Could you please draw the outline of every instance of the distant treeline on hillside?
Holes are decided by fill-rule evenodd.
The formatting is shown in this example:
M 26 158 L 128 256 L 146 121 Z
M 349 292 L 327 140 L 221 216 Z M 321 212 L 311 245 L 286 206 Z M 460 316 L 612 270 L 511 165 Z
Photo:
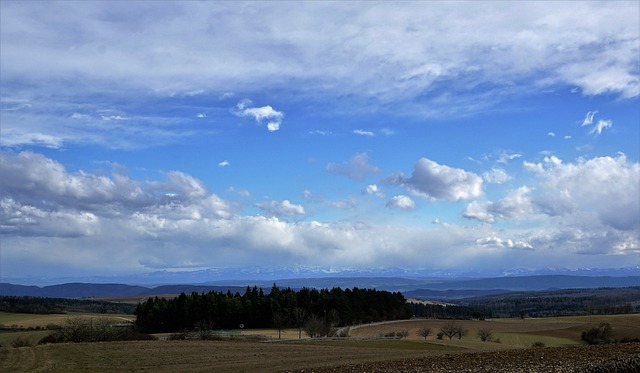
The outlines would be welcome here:
M 532 292 L 518 292 L 465 299 L 456 302 L 457 304 L 478 310 L 487 317 L 541 317 L 595 314 L 599 315 L 626 314 L 640 312 L 640 287 L 621 288 L 568 289 L 563 290 Z
M 404 319 L 410 318 L 412 314 L 410 307 L 401 293 L 357 288 L 343 290 L 339 288 L 317 290 L 305 288 L 296 291 L 290 288 L 282 289 L 274 285 L 269 293 L 265 294 L 262 289 L 247 287 L 244 295 L 228 292 L 193 293 L 189 295 L 182 293 L 175 299 L 152 298 L 138 305 L 135 312 L 137 316 L 136 324 L 143 332 L 173 332 L 185 329 L 191 329 L 204 322 L 218 329 L 237 329 L 241 325 L 247 328 L 257 328 L 272 327 L 286 319 L 290 325 L 301 321 L 300 316 L 315 317 L 336 326 Z
M 100 313 L 123 314 L 132 314 L 135 309 L 135 305 L 129 304 L 90 300 L 71 299 L 63 298 L 51 298 L 24 296 L 0 296 L 0 311 L 19 313 L 46 314 L 62 314 L 68 312 L 81 312 Z

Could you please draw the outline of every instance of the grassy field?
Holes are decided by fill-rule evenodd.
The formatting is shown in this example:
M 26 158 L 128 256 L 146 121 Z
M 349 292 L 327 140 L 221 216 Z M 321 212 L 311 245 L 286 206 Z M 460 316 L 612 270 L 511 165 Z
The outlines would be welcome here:
M 217 341 L 146 341 L 45 345 L 17 348 L 3 348 L 0 352 L 0 371 L 23 372 L 47 371 L 52 372 L 130 372 L 143 371 L 166 372 L 182 371 L 251 372 L 271 372 L 310 369 L 321 369 L 349 364 L 363 364 L 401 359 L 415 359 L 434 358 L 445 354 L 500 353 L 529 346 L 536 341 L 542 342 L 547 346 L 579 345 L 581 332 L 602 322 L 608 322 L 612 325 L 615 337 L 630 336 L 640 337 L 640 315 L 623 315 L 537 319 L 508 319 L 477 321 L 459 321 L 469 333 L 461 339 L 436 339 L 435 334 L 446 321 L 440 320 L 412 320 L 355 327 L 350 331 L 353 339 L 342 341 L 313 341 L 297 340 L 298 331 L 291 329 L 285 331 L 281 337 L 290 340 L 277 343 L 264 343 L 236 337 Z M 392 331 L 409 331 L 409 337 L 401 340 L 368 340 L 363 338 L 374 337 Z M 501 343 L 481 342 L 475 332 L 481 328 L 492 329 L 495 338 L 500 338 Z M 269 336 L 273 341 L 278 338 L 276 330 L 243 330 L 242 334 L 257 334 Z M 14 338 L 19 335 L 37 337 L 35 333 L 47 333 L 44 331 L 8 333 L 3 337 Z M 432 328 L 432 335 L 425 339 L 417 335 L 417 330 L 425 326 Z M 30 323 L 34 320 L 13 315 L 1 315 L 7 320 Z M 97 317 L 85 313 L 82 317 Z

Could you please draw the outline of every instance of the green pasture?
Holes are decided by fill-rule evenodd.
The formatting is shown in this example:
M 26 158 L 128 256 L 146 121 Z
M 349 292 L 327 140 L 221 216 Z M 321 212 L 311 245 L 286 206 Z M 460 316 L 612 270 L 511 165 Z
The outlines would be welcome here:
M 26 331 L 0 331 L 0 345 L 7 347 L 12 347 L 12 342 L 18 338 L 28 341 L 33 345 L 35 345 L 44 337 L 51 333 L 53 331 L 45 330 L 30 330 Z

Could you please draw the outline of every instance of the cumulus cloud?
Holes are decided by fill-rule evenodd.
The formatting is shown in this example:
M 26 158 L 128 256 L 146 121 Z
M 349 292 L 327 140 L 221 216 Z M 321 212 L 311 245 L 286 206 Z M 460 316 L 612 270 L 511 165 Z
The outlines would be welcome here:
M 218 163 L 218 167 L 227 167 L 231 164 L 230 163 L 228 160 L 224 160 Z
M 601 222 L 616 229 L 640 231 L 640 163 L 633 163 L 628 160 L 625 155 L 621 154 L 616 157 L 598 157 L 588 160 L 581 159 L 574 163 L 564 163 L 555 157 L 545 158 L 545 163 L 537 165 L 536 169 L 541 170 L 546 193 L 544 198 L 552 203 L 562 202 L 563 206 L 568 206 L 565 213 L 569 214 L 574 211 L 591 212 L 596 214 Z
M 379 187 L 375 184 L 370 184 L 365 188 L 364 193 L 370 195 L 374 195 L 380 198 L 384 198 L 385 196 L 384 194 Z
M 414 164 L 414 170 L 410 178 L 406 178 L 403 174 L 396 175 L 386 179 L 388 183 L 400 185 L 415 194 L 433 200 L 451 200 L 455 201 L 476 198 L 482 194 L 482 178 L 474 173 L 440 164 L 426 158 L 421 158 Z
M 389 208 L 410 209 L 416 208 L 415 207 L 415 203 L 409 196 L 403 195 L 398 195 L 396 196 L 395 196 L 387 202 L 386 206 Z
M 73 269 L 93 274 L 111 270 L 115 265 L 123 271 L 134 272 L 162 269 L 260 265 L 333 265 L 344 262 L 356 266 L 394 266 L 415 268 L 418 258 L 429 257 L 429 262 L 440 268 L 453 268 L 470 261 L 487 268 L 545 265 L 551 262 L 569 267 L 580 254 L 580 262 L 618 266 L 628 263 L 628 256 L 640 253 L 638 225 L 638 165 L 622 155 L 567 162 L 551 158 L 540 164 L 539 185 L 514 189 L 496 203 L 476 202 L 469 204 L 468 215 L 480 220 L 518 219 L 534 213 L 537 220 L 547 211 L 535 211 L 543 201 L 562 202 L 567 205 L 528 228 L 502 227 L 498 232 L 489 224 L 465 226 L 433 220 L 434 224 L 417 227 L 373 223 L 374 219 L 330 222 L 314 221 L 286 221 L 281 218 L 306 215 L 305 207 L 288 201 L 267 201 L 258 206 L 266 215 L 241 216 L 235 205 L 216 196 L 197 178 L 180 171 L 166 172 L 162 180 L 135 180 L 122 173 L 70 171 L 57 161 L 32 152 L 4 153 L 0 163 L 0 223 L 3 275 L 16 275 L 26 259 L 43 273 Z M 390 200 L 398 208 L 409 208 L 411 197 L 399 195 Z
M 93 214 L 97 219 L 142 211 L 152 215 L 180 216 L 224 218 L 233 216 L 233 206 L 208 191 L 205 185 L 199 180 L 183 172 L 173 171 L 166 173 L 166 180 L 141 182 L 133 180 L 124 174 L 115 173 L 109 176 L 82 171 L 68 172 L 63 165 L 40 154 L 25 151 L 18 154 L 4 152 L 0 153 L 1 168 L 0 172 L 3 182 L 0 196 L 7 201 L 5 206 L 19 206 L 33 208 L 29 211 L 51 211 L 63 216 Z M 29 220 L 41 225 L 48 219 L 35 213 Z M 12 221 L 12 213 L 5 209 L 4 222 Z
M 504 169 L 500 168 L 493 168 L 492 170 L 482 173 L 482 177 L 486 182 L 494 184 L 503 184 L 511 179 L 510 175 Z
M 511 191 L 503 198 L 496 202 L 487 201 L 483 202 L 474 201 L 467 205 L 462 214 L 466 219 L 473 219 L 487 223 L 494 223 L 497 218 L 508 220 L 510 219 L 521 220 L 532 217 L 536 210 L 531 195 L 531 190 L 528 186 L 524 186 Z
M 491 237 L 486 237 L 476 240 L 476 245 L 481 246 L 487 246 L 492 247 L 513 249 L 528 250 L 532 250 L 533 246 L 527 242 L 518 240 L 514 241 L 510 239 L 504 239 L 494 236 L 489 236 Z
M 256 206 L 263 210 L 263 211 L 269 215 L 281 217 L 288 217 L 300 215 L 305 215 L 305 211 L 303 206 L 301 205 L 291 203 L 290 201 L 286 199 L 282 201 L 277 201 L 273 200 L 266 202 L 256 204 Z
M 275 110 L 269 105 L 261 107 L 253 107 L 253 104 L 251 100 L 242 100 L 236 106 L 237 110 L 235 114 L 241 117 L 250 117 L 255 118 L 256 122 L 261 123 L 264 121 L 268 121 L 267 128 L 270 132 L 278 131 L 285 113 Z
M 379 168 L 369 164 L 369 156 L 365 153 L 358 153 L 352 157 L 348 162 L 338 163 L 331 163 L 327 164 L 326 169 L 329 172 L 345 175 L 354 180 L 361 180 L 370 174 L 374 174 L 379 172 Z
M 468 219 L 474 219 L 482 222 L 491 224 L 495 222 L 495 218 L 492 214 L 488 212 L 489 203 L 483 203 L 478 201 L 474 201 L 469 203 L 463 211 L 462 216 Z

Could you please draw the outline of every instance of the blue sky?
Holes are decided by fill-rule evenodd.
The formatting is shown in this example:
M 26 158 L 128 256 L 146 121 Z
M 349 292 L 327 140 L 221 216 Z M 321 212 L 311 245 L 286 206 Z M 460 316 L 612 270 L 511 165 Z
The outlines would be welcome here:
M 640 5 L 636 2 L 139 2 L 53 2 L 1 1 L 1 98 L 0 275 L 4 277 L 40 277 L 104 275 L 246 266 L 484 270 L 553 267 L 623 267 L 640 265 Z

